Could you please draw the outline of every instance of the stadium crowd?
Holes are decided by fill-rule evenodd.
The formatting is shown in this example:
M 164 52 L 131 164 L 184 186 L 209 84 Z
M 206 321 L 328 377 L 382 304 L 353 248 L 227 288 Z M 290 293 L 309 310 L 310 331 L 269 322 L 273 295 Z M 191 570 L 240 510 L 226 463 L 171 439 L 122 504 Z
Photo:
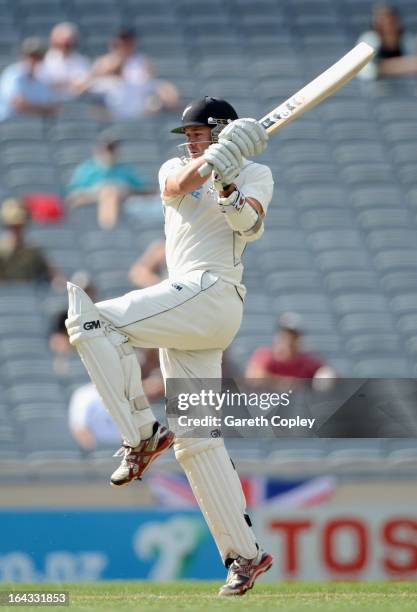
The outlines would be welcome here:
M 4 122 L 22 117 L 57 118 L 73 101 L 85 101 L 94 119 L 102 122 L 103 129 L 111 121 L 129 121 L 167 111 L 178 111 L 182 107 L 181 88 L 173 82 L 157 77 L 151 58 L 140 51 L 140 38 L 132 27 L 120 27 L 109 40 L 107 53 L 93 58 L 87 57 L 79 51 L 81 33 L 75 23 L 63 22 L 52 27 L 47 45 L 41 37 L 32 36 L 23 40 L 17 61 L 4 69 L 0 79 L 0 120 Z M 140 166 L 124 163 L 120 158 L 120 140 L 105 130 L 95 143 L 92 156 L 77 165 L 69 179 L 65 196 L 51 202 L 49 194 L 27 194 L 19 198 L 5 199 L 1 207 L 1 222 L 4 230 L 0 240 L 0 283 L 31 281 L 51 286 L 56 295 L 62 297 L 66 278 L 66 272 L 49 261 L 47 253 L 26 238 L 26 230 L 41 207 L 40 223 L 50 224 L 58 220 L 65 225 L 65 216 L 71 210 L 93 204 L 97 204 L 97 226 L 110 232 L 117 229 L 122 205 L 135 195 L 155 195 L 155 176 L 150 180 Z M 248 378 L 272 377 L 286 384 L 297 379 L 313 379 L 321 369 L 326 367 L 325 359 L 302 349 L 304 322 L 295 313 L 277 312 L 272 314 L 279 319 L 278 330 L 270 345 L 259 347 L 240 368 Z M 408 76 L 417 74 L 417 59 L 415 37 L 404 31 L 398 11 L 389 6 L 377 6 L 371 17 L 371 28 L 359 37 L 378 48 L 375 60 L 359 75 L 365 80 L 371 81 L 393 76 Z M 90 384 L 73 390 L 70 402 L 70 429 L 79 446 L 87 451 L 114 441 L 118 437 L 108 420 L 100 400 Z M 166 274 L 163 243 L 157 239 L 149 245 L 130 266 L 128 277 L 131 287 L 146 287 L 159 281 Z M 65 379 L 73 357 L 64 326 L 65 313 L 57 308 L 51 315 L 49 342 L 55 377 Z M 155 351 L 142 351 L 137 353 L 144 375 L 144 387 L 150 399 L 157 401 L 163 396 L 163 387 Z M 95 290 L 88 276 L 83 283 L 78 275 L 76 283 L 87 288 L 93 296 Z M 336 376 L 337 368 L 329 366 L 326 376 Z M 31 207 L 32 195 L 38 196 L 37 206 Z
M 58 115 L 66 102 L 90 94 L 94 113 L 104 120 L 138 118 L 148 113 L 155 113 L 165 109 L 173 110 L 179 108 L 179 92 L 173 83 L 156 78 L 150 58 L 137 51 L 137 37 L 134 29 L 125 27 L 119 29 L 109 43 L 109 53 L 92 61 L 78 52 L 79 30 L 75 24 L 63 22 L 56 25 L 50 33 L 49 46 L 39 37 L 28 37 L 22 42 L 19 61 L 9 66 L 3 71 L 0 81 L 0 120 L 26 115 L 49 117 Z

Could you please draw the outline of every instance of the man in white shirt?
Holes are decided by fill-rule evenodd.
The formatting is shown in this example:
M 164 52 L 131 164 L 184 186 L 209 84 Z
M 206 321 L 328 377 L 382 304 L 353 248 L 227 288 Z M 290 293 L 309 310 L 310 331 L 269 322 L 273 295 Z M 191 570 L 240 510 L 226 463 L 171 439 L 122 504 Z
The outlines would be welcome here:
M 42 80 L 70 97 L 79 93 L 86 82 L 88 78 L 90 70 L 90 60 L 77 51 L 77 46 L 79 38 L 79 31 L 76 25 L 68 22 L 64 22 L 56 25 L 52 30 L 50 36 L 50 46 L 38 71 L 38 75 Z
M 68 412 L 68 420 L 71 433 L 81 448 L 87 451 L 95 450 L 98 446 L 120 443 L 120 434 L 113 420 L 105 408 L 96 388 L 92 383 L 88 383 L 77 388 L 71 395 Z
M 181 125 L 172 131 L 186 135 L 181 156 L 168 160 L 160 169 L 159 180 L 165 215 L 166 252 L 169 279 L 146 289 L 131 292 L 122 297 L 95 304 L 75 285 L 68 283 L 69 309 L 67 327 L 71 342 L 78 350 L 109 411 L 119 426 L 125 442 L 122 462 L 111 478 L 112 484 L 121 485 L 141 477 L 152 461 L 174 443 L 174 435 L 156 422 L 143 391 L 136 362 L 132 356 L 133 347 L 159 347 L 163 379 L 221 379 L 222 354 L 232 341 L 241 324 L 245 288 L 242 283 L 242 253 L 247 243 L 257 239 L 263 234 L 263 220 L 273 194 L 273 180 L 269 168 L 245 159 L 264 151 L 268 137 L 262 126 L 254 119 L 239 119 L 233 107 L 222 99 L 206 97 L 190 104 L 184 111 Z M 185 472 L 229 573 L 220 595 L 242 595 L 252 587 L 257 577 L 271 567 L 273 557 L 259 548 L 245 509 L 246 504 L 239 478 L 229 457 L 221 437 L 200 438 L 178 437 L 174 445 L 175 455 Z
M 137 50 L 138 39 L 135 30 L 130 27 L 122 27 L 115 34 L 110 44 L 110 52 L 95 61 L 93 67 L 93 79 L 90 90 L 95 93 L 103 93 L 105 105 L 114 119 L 128 119 L 138 117 L 144 114 L 156 112 L 165 109 L 178 109 L 179 92 L 172 82 L 157 78 L 151 61 L 146 55 Z
M 46 49 L 43 40 L 38 37 L 29 37 L 22 42 L 20 61 L 9 66 L 1 73 L 0 84 L 0 120 L 5 120 L 11 118 L 25 116 L 54 117 L 59 109 L 58 103 L 60 99 L 52 88 L 46 83 L 38 78 L 38 69 L 45 55 Z

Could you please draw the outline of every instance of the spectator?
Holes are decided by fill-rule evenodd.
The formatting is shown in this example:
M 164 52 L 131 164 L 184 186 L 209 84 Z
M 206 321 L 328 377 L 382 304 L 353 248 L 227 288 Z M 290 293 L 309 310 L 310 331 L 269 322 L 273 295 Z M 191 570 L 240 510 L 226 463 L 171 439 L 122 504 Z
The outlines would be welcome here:
M 69 427 L 74 438 L 83 450 L 92 451 L 98 447 L 118 443 L 120 439 L 120 434 L 112 419 L 106 409 L 94 385 L 90 383 L 80 387 L 74 391 L 71 397 L 69 407 Z M 150 402 L 158 400 L 164 396 L 164 385 L 159 366 L 158 351 L 154 349 L 143 349 L 136 354 L 141 365 L 143 388 Z
M 165 279 L 167 275 L 165 252 L 165 242 L 162 240 L 156 240 L 150 244 L 143 254 L 139 257 L 129 270 L 129 280 L 136 286 L 140 288 L 148 287 L 158 283 Z
M 115 424 L 110 415 L 105 408 L 96 388 L 91 382 L 76 389 L 72 394 L 69 405 L 69 428 L 74 438 L 81 448 L 86 451 L 91 451 L 100 446 L 113 445 L 120 442 L 120 434 Z
M 128 196 L 137 193 L 147 193 L 146 182 L 137 172 L 135 168 L 118 160 L 119 143 L 115 138 L 105 136 L 100 139 L 96 147 L 94 157 L 80 164 L 76 169 L 67 188 L 69 192 L 68 201 L 73 207 L 89 204 L 98 203 L 98 224 L 104 229 L 110 229 L 114 227 L 118 219 L 121 205 Z
M 164 383 L 160 369 L 158 349 L 136 349 L 136 355 L 141 367 L 143 389 L 145 394 L 150 402 L 156 401 L 164 397 Z
M 61 378 L 66 378 L 68 375 L 70 365 L 69 364 L 73 349 L 69 341 L 65 323 L 67 316 L 67 311 L 61 311 L 54 316 L 50 329 L 49 336 L 49 347 L 53 355 L 53 368 L 56 375 Z
M 6 230 L 5 234 L 0 238 L 0 281 L 19 281 L 52 282 L 59 288 L 63 283 L 65 279 L 48 261 L 41 249 L 27 243 L 25 237 L 25 229 L 28 218 L 27 212 L 22 202 L 15 199 L 6 199 L 2 204 L 0 214 L 1 221 Z
M 277 381 L 282 388 L 290 386 L 299 387 L 302 383 L 301 379 L 311 379 L 321 375 L 320 370 L 326 367 L 326 377 L 337 376 L 329 367 L 324 365 L 323 361 L 316 356 L 302 351 L 301 342 L 303 331 L 301 318 L 293 313 L 287 313 L 280 316 L 277 333 L 274 337 L 272 347 L 259 347 L 250 358 L 246 371 L 246 377 L 250 379 L 259 378 Z
M 54 88 L 63 92 L 70 98 L 80 92 L 89 75 L 91 64 L 89 59 L 82 55 L 77 51 L 77 47 L 79 38 L 79 31 L 76 25 L 68 22 L 64 22 L 56 25 L 52 30 L 50 36 L 50 46 L 39 68 L 38 74 L 40 78 Z
M 10 66 L 5 69 L 0 79 L 0 121 L 17 116 L 32 115 L 44 117 L 53 116 L 58 112 L 58 104 L 59 96 L 49 85 L 38 78 L 37 71 L 45 55 L 46 49 L 42 39 L 35 37 L 25 39 L 21 48 L 21 61 Z
M 99 58 L 96 62 L 94 68 L 98 75 L 102 74 L 106 75 L 106 60 L 112 55 L 121 58 L 123 65 L 123 76 L 131 83 L 143 84 L 153 80 L 155 76 L 153 67 L 148 57 L 137 51 L 138 41 L 136 32 L 133 28 L 123 27 L 118 30 L 110 43 L 110 53 Z
M 377 50 L 376 56 L 358 75 L 363 79 L 374 79 L 381 76 L 399 76 L 417 73 L 416 37 L 405 34 L 397 8 L 387 5 L 376 5 L 373 11 L 371 29 L 361 35 L 360 40 L 368 43 Z
M 145 113 L 177 108 L 179 99 L 177 88 L 171 82 L 155 78 L 154 71 L 150 61 L 145 55 L 136 52 L 137 42 L 137 36 L 133 29 L 124 27 L 117 32 L 111 43 L 111 48 L 109 53 L 97 59 L 93 67 L 93 78 L 91 90 L 95 93 L 103 93 L 107 108 L 114 118 L 126 119 L 137 117 Z

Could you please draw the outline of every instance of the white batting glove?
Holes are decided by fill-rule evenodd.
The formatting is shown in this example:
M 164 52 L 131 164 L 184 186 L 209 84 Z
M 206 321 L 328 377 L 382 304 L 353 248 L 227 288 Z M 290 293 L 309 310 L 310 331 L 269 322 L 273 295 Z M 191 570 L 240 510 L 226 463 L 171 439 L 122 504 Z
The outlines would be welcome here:
M 238 176 L 243 165 L 243 160 L 239 148 L 233 143 L 229 141 L 226 141 L 222 143 L 213 143 L 206 150 L 203 155 L 205 161 L 212 166 L 213 170 L 217 177 L 217 182 L 223 185 L 228 185 L 232 183 L 234 179 Z
M 226 126 L 221 132 L 219 136 L 219 144 L 227 141 L 232 142 L 237 145 L 242 156 L 247 157 L 260 154 L 266 149 L 268 140 L 268 134 L 262 126 L 257 120 L 250 118 L 241 118 L 233 121 Z

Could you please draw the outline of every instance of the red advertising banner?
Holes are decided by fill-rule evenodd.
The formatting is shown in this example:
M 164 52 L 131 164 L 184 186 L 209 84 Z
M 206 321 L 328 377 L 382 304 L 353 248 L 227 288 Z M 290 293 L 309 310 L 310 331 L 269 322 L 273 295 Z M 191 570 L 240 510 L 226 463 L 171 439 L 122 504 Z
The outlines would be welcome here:
M 380 506 L 337 506 L 332 504 L 320 508 L 295 511 L 287 511 L 271 508 L 259 509 L 253 517 L 257 533 L 262 544 L 275 558 L 273 569 L 266 577 L 270 580 L 348 580 L 417 579 L 417 510 L 412 508 L 395 504 Z

